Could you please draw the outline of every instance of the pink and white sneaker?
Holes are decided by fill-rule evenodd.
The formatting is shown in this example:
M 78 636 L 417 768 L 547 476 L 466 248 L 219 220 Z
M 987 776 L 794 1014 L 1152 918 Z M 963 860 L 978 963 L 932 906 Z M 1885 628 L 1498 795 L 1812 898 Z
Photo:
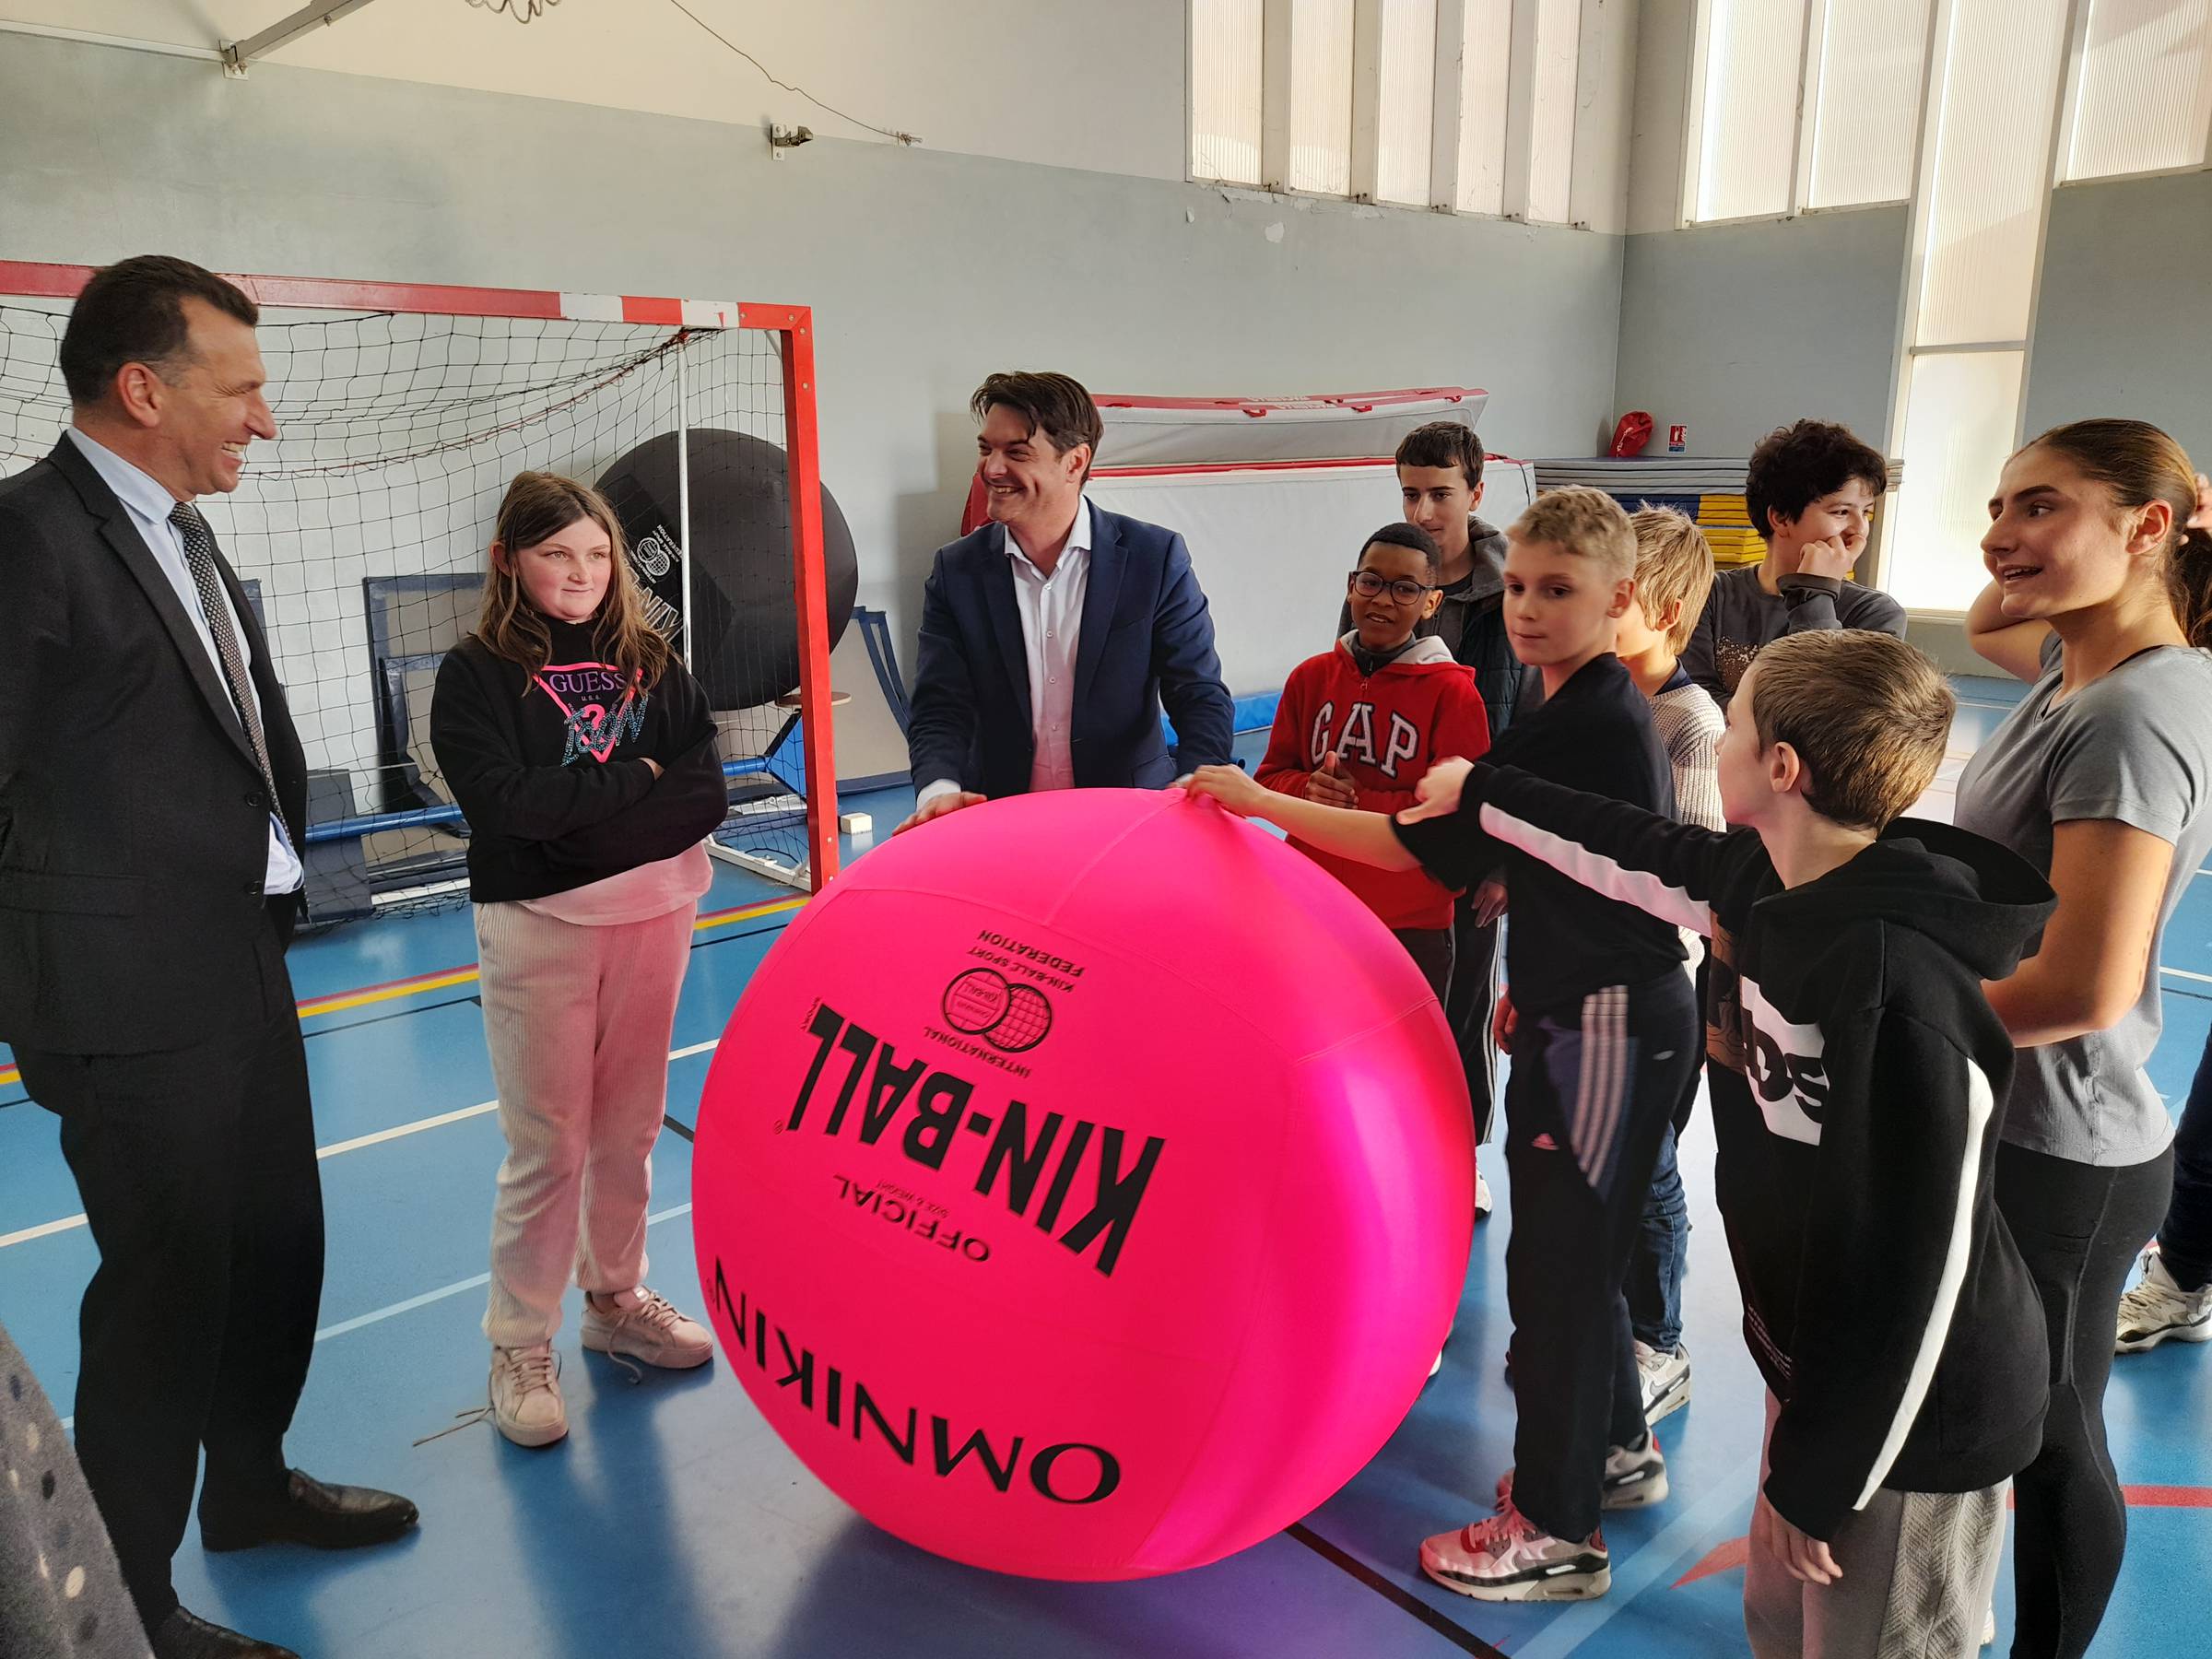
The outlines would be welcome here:
M 1488 1601 L 1583 1600 L 1603 1595 L 1610 1587 L 1609 1556 L 1600 1530 L 1583 1542 L 1558 1539 L 1544 1533 L 1513 1508 L 1509 1497 L 1502 1500 L 1498 1512 L 1454 1532 L 1437 1535 L 1424 1541 L 1420 1552 L 1420 1566 L 1430 1579 L 1460 1594 Z
M 691 1369 L 705 1363 L 713 1356 L 713 1336 L 706 1327 L 684 1315 L 659 1294 L 641 1285 L 635 1291 L 612 1295 L 587 1293 L 581 1334 L 582 1347 L 601 1352 L 628 1357 L 663 1369 Z

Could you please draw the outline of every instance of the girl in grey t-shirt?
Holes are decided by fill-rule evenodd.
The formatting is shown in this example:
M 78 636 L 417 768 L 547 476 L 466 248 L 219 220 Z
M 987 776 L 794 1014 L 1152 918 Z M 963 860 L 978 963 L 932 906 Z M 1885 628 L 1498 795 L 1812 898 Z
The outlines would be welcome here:
M 2136 1252 L 2162 1218 L 2172 1180 L 2171 1124 L 2143 1067 L 2159 1037 L 2159 942 L 2187 883 L 2212 848 L 2212 536 L 2186 527 L 2196 504 L 2196 477 L 2178 443 L 2145 422 L 2082 421 L 2043 434 L 2006 463 L 1982 548 L 1994 581 L 1969 613 L 1968 636 L 1980 653 L 2033 685 L 2017 709 L 1980 747 L 1959 782 L 1957 823 L 2017 851 L 2047 873 L 2059 901 L 2038 952 L 1988 995 L 2022 1050 L 2003 1119 L 1997 1203 L 2041 1289 L 2049 1321 L 2053 1379 L 2042 1452 L 2018 1477 L 2017 1653 L 2070 1659 L 2086 1652 L 2120 1571 L 2126 1514 L 2105 1444 L 2102 1406 L 2118 1300 Z

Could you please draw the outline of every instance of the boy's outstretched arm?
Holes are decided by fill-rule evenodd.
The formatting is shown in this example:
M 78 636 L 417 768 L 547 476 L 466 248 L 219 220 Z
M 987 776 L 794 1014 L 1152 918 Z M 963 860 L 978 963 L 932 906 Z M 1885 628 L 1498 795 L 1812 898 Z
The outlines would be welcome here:
M 1848 1514 L 1864 1507 L 1887 1478 L 1928 1395 L 1971 1265 L 1977 1181 L 1995 1105 L 1991 1081 L 1948 1037 L 1913 1018 L 1887 1008 L 1877 1015 L 1864 1098 L 1833 1100 L 1825 1054 L 1785 1054 L 1763 1058 L 1752 1087 L 1771 1124 L 1783 1115 L 1818 1138 L 1818 1176 L 1807 1201 L 1794 1330 L 1787 1360 L 1793 1385 L 1773 1429 L 1764 1495 L 1779 1514 L 1814 1538 L 1831 1539 Z M 1854 1030 L 1827 1034 L 1837 1052 L 1864 1039 Z
M 1618 801 L 1562 787 L 1510 767 L 1496 768 L 1477 763 L 1469 771 L 1460 790 L 1456 818 L 1430 818 L 1422 807 L 1400 816 L 1398 834 L 1432 870 L 1432 844 L 1448 836 L 1466 844 L 1486 839 L 1519 849 L 1604 896 L 1636 907 L 1662 919 L 1709 935 L 1712 932 L 1712 904 L 1728 872 L 1745 859 L 1765 857 L 1753 832 L 1713 833 Z
M 1207 766 L 1200 769 L 1182 783 L 1189 794 L 1210 798 L 1237 816 L 1263 818 L 1322 852 L 1388 870 L 1406 871 L 1418 867 L 1418 859 L 1400 842 L 1389 816 L 1337 807 L 1271 791 L 1233 766 Z

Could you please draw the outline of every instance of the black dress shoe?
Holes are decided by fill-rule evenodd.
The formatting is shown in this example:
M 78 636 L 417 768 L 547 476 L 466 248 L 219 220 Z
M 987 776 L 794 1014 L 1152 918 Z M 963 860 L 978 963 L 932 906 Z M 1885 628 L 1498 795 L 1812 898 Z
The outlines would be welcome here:
M 276 1542 L 289 1542 L 329 1550 L 388 1543 L 416 1524 L 419 1515 L 415 1504 L 402 1497 L 375 1489 L 322 1483 L 295 1469 L 289 1472 L 288 1489 L 283 1497 L 247 1507 L 203 1503 L 199 1512 L 203 1547 L 210 1551 L 229 1551 Z
M 178 1606 L 151 1636 L 151 1648 L 157 1659 L 300 1659 L 292 1650 L 254 1639 L 200 1618 Z

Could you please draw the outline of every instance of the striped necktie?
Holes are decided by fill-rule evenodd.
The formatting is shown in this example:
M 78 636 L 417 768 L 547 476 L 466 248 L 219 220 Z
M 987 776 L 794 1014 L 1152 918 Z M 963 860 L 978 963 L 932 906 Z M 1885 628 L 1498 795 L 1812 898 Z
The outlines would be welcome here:
M 198 594 L 203 617 L 215 647 L 224 678 L 258 765 L 273 814 L 278 798 L 257 704 L 253 693 L 245 659 L 216 571 L 216 542 L 209 525 L 193 504 L 181 501 L 169 515 L 182 539 L 186 564 Z

